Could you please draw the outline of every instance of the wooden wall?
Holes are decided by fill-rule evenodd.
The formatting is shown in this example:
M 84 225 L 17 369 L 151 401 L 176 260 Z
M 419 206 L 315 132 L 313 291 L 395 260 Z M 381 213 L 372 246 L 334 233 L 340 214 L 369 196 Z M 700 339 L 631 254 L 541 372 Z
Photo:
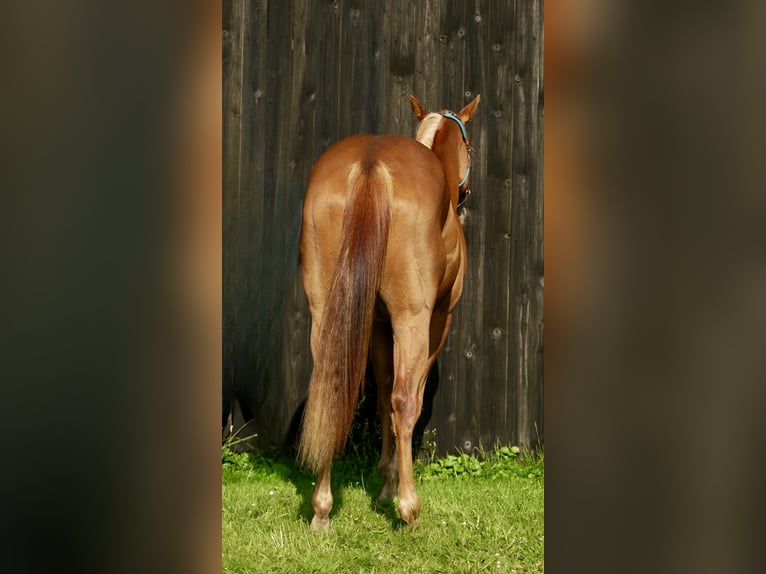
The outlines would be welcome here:
M 461 210 L 468 247 L 469 268 L 449 338 L 429 383 L 423 423 L 435 430 L 440 452 L 493 445 L 495 441 L 534 446 L 543 433 L 543 1 L 392 1 L 223 0 L 224 251 L 224 349 L 223 414 L 225 418 L 235 396 L 264 443 L 279 444 L 292 440 L 310 376 L 309 313 L 299 278 L 298 247 L 302 201 L 311 167 L 325 149 L 341 138 L 359 132 L 414 134 L 416 125 L 406 96 L 415 94 L 428 110 L 458 109 L 481 93 L 481 103 L 468 129 L 476 149 L 472 174 L 473 194 Z

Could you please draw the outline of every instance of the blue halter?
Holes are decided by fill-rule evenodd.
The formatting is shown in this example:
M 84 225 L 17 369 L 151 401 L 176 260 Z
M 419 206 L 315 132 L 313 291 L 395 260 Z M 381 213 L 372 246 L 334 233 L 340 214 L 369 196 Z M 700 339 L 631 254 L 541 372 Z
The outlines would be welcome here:
M 444 117 L 452 120 L 456 122 L 460 129 L 465 144 L 468 146 L 468 139 L 467 132 L 465 126 L 463 122 L 458 116 L 451 112 L 447 111 L 440 114 Z M 469 178 L 471 169 L 470 158 L 469 154 L 468 168 L 464 177 L 462 181 L 458 185 L 459 188 L 462 188 L 467 182 Z

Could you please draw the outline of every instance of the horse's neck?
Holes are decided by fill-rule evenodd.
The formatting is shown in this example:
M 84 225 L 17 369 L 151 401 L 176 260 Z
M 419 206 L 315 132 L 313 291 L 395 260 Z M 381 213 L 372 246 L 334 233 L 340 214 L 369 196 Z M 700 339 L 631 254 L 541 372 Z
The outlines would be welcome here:
M 450 200 L 453 208 L 457 208 L 459 191 L 457 184 L 459 180 L 456 177 L 459 163 L 455 147 L 447 141 L 437 139 L 434 143 L 432 150 L 441 162 L 447 179 L 447 183 L 450 195 Z

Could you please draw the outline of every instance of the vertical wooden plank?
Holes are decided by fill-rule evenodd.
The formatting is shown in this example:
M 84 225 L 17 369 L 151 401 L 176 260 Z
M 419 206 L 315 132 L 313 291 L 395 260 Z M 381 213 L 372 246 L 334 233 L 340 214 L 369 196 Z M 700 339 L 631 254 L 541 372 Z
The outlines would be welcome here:
M 259 256 L 263 231 L 264 193 L 260 191 L 268 181 L 267 169 L 268 163 L 267 149 L 262 135 L 263 123 L 270 91 L 264 63 L 268 57 L 267 0 L 246 3 L 246 19 L 244 23 L 243 45 L 245 49 L 243 68 L 241 183 L 239 198 L 240 220 L 237 239 L 238 293 L 236 336 L 238 342 L 235 362 L 237 394 L 245 418 L 257 417 L 259 406 L 263 404 L 267 389 L 266 380 L 263 374 L 265 367 L 265 356 L 255 351 L 258 347 L 261 330 L 261 297 L 263 292 L 258 283 L 261 261 Z
M 509 343 L 510 283 L 511 279 L 510 258 L 511 196 L 510 172 L 512 105 L 510 77 L 512 50 L 512 6 L 505 2 L 489 2 L 488 35 L 484 49 L 487 59 L 487 88 L 482 98 L 486 139 L 480 150 L 485 167 L 484 185 L 480 197 L 485 204 L 486 220 L 487 293 L 484 314 L 486 320 L 484 333 L 487 343 L 485 351 L 486 372 L 482 387 L 484 392 L 483 409 L 483 440 L 509 442 L 512 433 L 511 414 L 506 407 L 510 388 L 508 374 L 511 349 Z
M 310 93 L 306 93 L 304 80 L 307 60 L 305 40 L 310 23 L 309 4 L 301 1 L 288 3 L 284 29 L 284 39 L 277 44 L 283 61 L 290 64 L 279 67 L 280 99 L 272 118 L 275 123 L 275 182 L 273 201 L 269 203 L 268 233 L 263 242 L 264 261 L 268 268 L 262 276 L 268 277 L 269 300 L 265 309 L 270 315 L 270 337 L 273 347 L 268 378 L 268 390 L 263 408 L 273 442 L 282 444 L 304 394 L 307 381 L 300 378 L 306 350 L 302 345 L 307 338 L 307 323 L 302 296 L 299 288 L 297 250 L 304 181 L 310 165 L 309 138 L 313 131 L 313 106 Z
M 532 427 L 529 432 L 530 444 L 541 444 L 544 436 L 544 252 L 544 60 L 544 0 L 540 0 L 534 4 L 530 25 L 532 34 L 530 56 L 531 82 L 530 115 L 532 126 L 531 151 L 534 155 L 534 167 L 531 171 L 531 184 L 535 199 L 532 220 L 535 226 L 532 244 L 532 258 L 534 286 L 534 304 L 532 317 L 530 347 L 533 353 L 533 359 L 530 377 L 533 398 L 528 405 Z
M 545 251 L 544 247 L 545 237 L 545 180 L 543 176 L 545 164 L 545 0 L 540 0 L 535 27 L 538 33 L 536 44 L 536 57 L 532 82 L 537 88 L 537 95 L 534 102 L 537 109 L 535 115 L 538 133 L 536 154 L 537 160 L 535 175 L 535 188 L 537 195 L 537 202 L 535 212 L 535 223 L 538 235 L 535 245 L 535 299 L 537 314 L 535 318 L 535 352 L 537 361 L 532 379 L 535 383 L 535 399 L 533 417 L 535 424 L 535 441 L 542 443 L 545 432 L 545 339 L 543 326 L 545 321 Z
M 512 293 L 511 333 L 512 349 L 515 357 L 516 415 L 516 439 L 519 444 L 530 446 L 536 441 L 535 424 L 541 413 L 537 412 L 538 398 L 542 393 L 542 281 L 542 253 L 538 251 L 542 243 L 542 221 L 537 219 L 541 214 L 542 184 L 538 153 L 541 134 L 538 118 L 538 104 L 542 87 L 540 71 L 542 63 L 539 58 L 542 26 L 542 11 L 540 2 L 520 3 L 516 5 L 514 29 L 514 107 L 512 169 L 513 208 L 511 265 L 512 269 Z
M 391 18 L 391 0 L 385 0 L 384 2 L 376 3 L 371 8 L 371 16 L 376 18 L 378 28 L 375 40 L 374 53 L 374 70 L 376 79 L 374 83 L 378 106 L 373 131 L 375 133 L 391 133 L 390 127 L 392 123 L 390 119 L 390 111 L 393 105 L 391 94 L 390 39 L 394 29 Z
M 441 27 L 441 11 L 443 3 L 439 0 L 427 0 L 418 4 L 419 9 L 416 20 L 416 29 L 423 32 L 416 34 L 416 66 L 412 92 L 429 110 L 444 106 L 451 106 L 456 104 L 449 102 L 439 102 L 439 88 L 438 83 L 434 81 L 434 73 L 438 66 L 438 46 Z M 413 121 L 410 135 L 414 136 L 415 130 Z
M 234 400 L 235 386 L 237 337 L 235 330 L 239 297 L 238 290 L 238 244 L 240 177 L 241 155 L 242 151 L 241 130 L 243 67 L 244 52 L 243 45 L 245 1 L 241 0 L 226 0 L 222 3 L 223 43 L 222 50 L 223 76 L 222 80 L 223 98 L 222 120 L 223 126 L 223 198 L 223 307 L 223 400 L 224 418 L 228 413 Z
M 441 8 L 443 3 L 438 0 L 428 0 L 416 3 L 415 28 L 418 32 L 415 36 L 415 72 L 412 82 L 411 94 L 416 96 L 430 112 L 444 105 L 453 105 L 439 101 L 439 85 L 434 79 L 438 63 L 438 40 L 441 28 Z M 453 430 L 447 418 L 452 409 L 449 385 L 445 385 L 438 360 L 428 378 L 425 389 L 422 413 L 415 428 L 414 441 L 416 448 L 422 446 L 423 433 L 427 432 L 428 442 L 436 441 L 437 445 L 452 444 Z M 409 129 L 404 131 L 403 135 L 414 137 L 416 130 L 417 122 L 411 114 L 410 107 L 406 101 L 403 103 L 404 125 L 409 124 Z M 426 457 L 429 453 L 427 448 L 422 451 Z
M 472 198 L 460 212 L 466 239 L 468 261 L 462 298 L 454 314 L 449 354 L 445 358 L 445 364 L 452 367 L 446 369 L 446 385 L 441 386 L 453 389 L 453 407 L 449 417 L 455 419 L 453 446 L 469 452 L 479 445 L 481 422 L 480 418 L 482 394 L 481 385 L 484 367 L 482 358 L 484 342 L 482 335 L 484 295 L 484 217 L 481 199 Z M 471 28 L 473 12 L 467 8 L 467 3 L 448 3 L 442 11 L 442 28 L 439 57 L 441 72 L 438 80 L 442 105 L 457 109 L 465 102 L 464 98 L 467 60 L 466 36 Z
M 375 30 L 378 25 L 376 11 L 380 10 L 378 3 L 373 4 L 359 0 L 352 0 L 347 4 L 342 27 L 344 34 L 344 40 L 341 46 L 341 52 L 344 56 L 343 76 L 348 79 L 344 82 L 340 108 L 340 113 L 350 118 L 350 123 L 342 130 L 343 136 L 359 133 L 375 131 L 380 102 L 374 81 L 374 73 L 376 69 L 376 58 L 380 58 L 376 52 L 377 34 Z
M 390 31 L 387 40 L 387 48 L 388 68 L 387 83 L 384 87 L 388 102 L 385 127 L 383 132 L 408 136 L 413 136 L 414 125 L 408 100 L 408 96 L 412 94 L 416 67 L 416 44 L 415 37 L 423 25 L 415 19 L 419 10 L 417 3 L 399 2 L 387 3 L 386 12 Z
M 370 90 L 364 95 L 365 101 L 370 100 L 369 111 L 369 131 L 373 133 L 388 133 L 387 112 L 391 106 L 389 91 L 386 89 L 390 81 L 390 69 L 388 63 L 388 38 L 390 30 L 390 20 L 388 16 L 388 8 L 389 2 L 367 4 L 366 11 L 371 24 L 368 48 L 370 55 L 370 77 L 367 84 Z
M 351 17 L 352 6 L 350 2 L 341 2 L 338 13 L 338 36 L 335 43 L 335 48 L 337 52 L 337 82 L 336 89 L 337 123 L 337 139 L 339 140 L 355 133 L 355 122 L 361 102 L 354 101 L 356 95 L 362 95 L 357 93 L 357 86 L 360 80 L 357 74 L 361 71 L 355 65 L 360 56 L 356 40 L 359 37 L 354 34 L 359 29 L 352 26 Z
M 476 282 L 471 278 L 480 264 L 475 254 L 476 244 L 471 242 L 470 224 L 464 226 L 468 248 L 468 272 L 465 280 L 463 296 L 454 314 L 451 331 L 427 386 L 427 396 L 432 399 L 433 410 L 428 427 L 429 432 L 435 432 L 435 438 L 440 453 L 451 452 L 456 448 L 472 448 L 477 441 L 474 437 L 479 421 L 471 412 L 474 405 L 465 403 L 479 398 L 472 397 L 470 377 L 474 375 L 477 362 L 471 360 L 476 350 L 476 340 L 470 327 L 466 328 L 476 304 Z M 432 13 L 427 17 L 433 26 L 430 62 L 426 62 L 422 69 L 425 76 L 423 83 L 426 96 L 422 101 L 430 111 L 447 108 L 458 110 L 464 102 L 463 75 L 466 48 L 465 43 L 467 29 L 464 25 L 466 10 L 464 3 L 437 3 L 426 4 Z M 475 136 L 475 125 L 468 129 Z M 480 174 L 476 172 L 473 177 L 474 183 Z
M 505 443 L 511 440 L 512 426 L 507 404 L 510 387 L 508 377 L 511 350 L 509 343 L 510 290 L 511 272 L 510 264 L 511 188 L 511 137 L 512 105 L 510 77 L 512 50 L 512 7 L 509 3 L 491 1 L 487 7 L 487 13 L 475 12 L 474 17 L 478 28 L 486 30 L 477 59 L 481 59 L 486 67 L 486 88 L 482 94 L 481 133 L 482 138 L 479 144 L 478 161 L 483 175 L 482 188 L 476 190 L 477 202 L 484 213 L 485 233 L 483 241 L 485 249 L 484 303 L 482 311 L 484 319 L 482 337 L 485 342 L 482 357 L 485 368 L 481 385 L 482 399 L 481 404 L 482 442 L 486 448 L 498 441 Z M 474 67 L 482 66 L 482 62 L 475 61 Z
M 339 111 L 338 92 L 338 60 L 339 22 L 340 4 L 339 0 L 334 0 L 330 2 L 317 3 L 318 33 L 316 39 L 317 43 L 313 49 L 318 50 L 320 57 L 316 71 L 318 100 L 317 105 L 317 120 L 318 150 L 320 154 L 339 139 L 338 115 Z
M 311 21 L 309 3 L 301 2 L 269 4 L 270 49 L 268 65 L 275 96 L 274 106 L 267 119 L 272 181 L 266 188 L 264 230 L 259 256 L 262 262 L 258 279 L 261 284 L 261 325 L 265 328 L 259 337 L 258 352 L 266 358 L 263 376 L 267 384 L 266 396 L 259 413 L 272 444 L 282 445 L 305 391 L 307 379 L 301 376 L 306 364 L 306 347 L 301 345 L 307 338 L 307 322 L 304 302 L 299 288 L 297 248 L 304 183 L 311 159 L 308 151 L 314 131 L 313 91 L 306 89 L 305 81 L 307 56 L 305 42 Z

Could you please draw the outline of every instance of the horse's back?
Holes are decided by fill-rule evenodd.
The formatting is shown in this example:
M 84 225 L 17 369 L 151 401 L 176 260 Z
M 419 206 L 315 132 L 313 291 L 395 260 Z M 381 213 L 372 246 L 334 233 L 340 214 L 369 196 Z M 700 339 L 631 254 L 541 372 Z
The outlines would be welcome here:
M 360 134 L 343 139 L 328 149 L 317 162 L 310 177 L 304 207 L 301 257 L 304 261 L 309 250 L 313 253 L 312 264 L 320 267 L 313 272 L 323 277 L 320 283 L 327 286 L 340 250 L 344 212 L 351 190 L 348 182 L 354 168 L 369 172 L 374 169 L 383 169 L 391 178 L 391 190 L 369 188 L 366 193 L 390 193 L 391 221 L 380 296 L 389 304 L 410 304 L 400 297 L 385 294 L 409 292 L 422 287 L 428 291 L 426 298 L 430 305 L 447 294 L 442 291 L 451 289 L 451 285 L 442 285 L 445 276 L 456 277 L 461 264 L 457 252 L 450 254 L 450 245 L 445 244 L 445 229 L 459 228 L 459 224 L 451 226 L 449 195 L 443 167 L 437 156 L 427 147 L 411 138 L 391 135 L 383 136 Z M 423 293 L 412 294 L 421 301 Z M 418 285 L 403 286 L 414 280 Z M 449 241 L 455 248 L 459 241 Z
M 330 147 L 319 159 L 311 173 L 304 205 L 304 226 L 308 215 L 314 227 L 325 226 L 339 227 L 350 189 L 347 185 L 351 171 L 356 166 L 368 171 L 374 168 L 382 168 L 391 176 L 393 185 L 392 209 L 393 225 L 392 233 L 412 235 L 429 227 L 441 229 L 445 222 L 449 208 L 449 194 L 442 164 L 430 149 L 413 139 L 394 135 L 384 135 L 358 134 L 344 139 Z M 383 190 L 369 190 L 373 193 Z
M 312 170 L 307 193 L 307 200 L 312 200 L 315 195 L 338 195 L 344 198 L 347 192 L 346 182 L 353 165 L 358 164 L 365 169 L 370 169 L 375 165 L 382 165 L 388 170 L 394 180 L 395 196 L 396 200 L 427 202 L 440 205 L 447 201 L 445 178 L 442 165 L 436 156 L 430 149 L 413 139 L 401 136 L 387 135 L 358 134 L 344 139 L 330 147 L 320 158 Z

